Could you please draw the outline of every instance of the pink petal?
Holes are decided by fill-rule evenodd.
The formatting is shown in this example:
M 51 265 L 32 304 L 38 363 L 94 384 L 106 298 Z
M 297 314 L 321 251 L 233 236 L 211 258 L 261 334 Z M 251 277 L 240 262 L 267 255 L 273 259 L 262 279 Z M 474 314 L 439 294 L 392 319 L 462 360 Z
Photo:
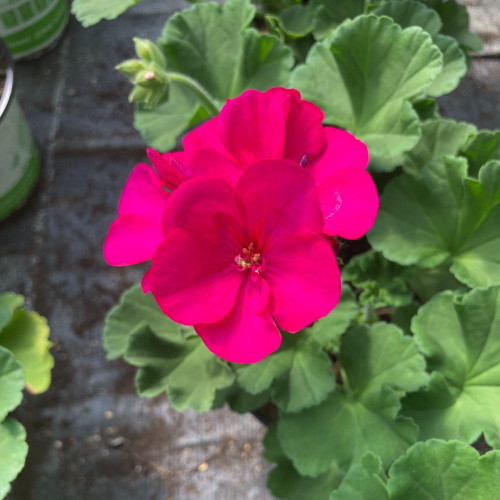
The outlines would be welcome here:
M 221 216 L 232 231 L 241 232 L 241 224 L 236 206 L 234 190 L 230 185 L 221 179 L 207 177 L 192 179 L 182 184 L 170 197 L 163 215 L 163 230 L 165 234 L 175 228 L 181 228 L 203 234 L 205 238 L 212 240 L 221 237 L 220 233 L 230 229 L 220 223 Z M 234 236 L 233 240 L 240 240 L 239 236 Z
M 284 103 L 281 97 L 271 93 L 264 93 L 254 90 L 248 90 L 236 98 L 228 101 L 221 111 L 219 118 L 219 131 L 221 141 L 228 151 L 240 164 L 249 166 L 259 160 L 283 158 L 286 122 L 289 107 L 289 103 Z
M 336 305 L 339 299 L 341 290 L 341 279 L 334 253 L 324 236 L 305 236 L 283 240 L 282 244 L 269 248 L 263 256 L 264 263 L 262 273 L 271 288 L 271 312 L 279 327 L 284 330 L 293 333 L 298 331 L 329 313 Z
M 322 124 L 324 117 L 323 112 L 315 105 L 307 101 L 300 99 L 300 94 L 294 90 L 289 90 L 291 97 L 291 104 L 286 123 L 285 143 L 283 157 L 302 164 L 319 154 L 325 146 L 325 136 Z
M 333 171 L 329 176 L 323 178 L 317 186 L 325 221 L 323 232 L 329 235 L 338 236 L 349 239 L 355 239 L 361 237 L 372 227 L 378 211 L 379 201 L 376 187 L 369 173 L 362 169 L 350 167 Z
M 183 140 L 183 148 L 185 152 L 190 153 L 200 149 L 212 149 L 228 154 L 225 148 L 222 144 L 219 137 L 219 117 L 215 117 L 198 126 L 186 135 Z
M 234 187 L 243 172 L 244 168 L 231 159 L 230 155 L 222 153 L 213 149 L 199 149 L 190 155 L 189 163 L 191 173 L 193 177 L 202 176 L 211 176 L 223 179 Z
M 349 167 L 357 167 L 365 169 L 369 161 L 368 148 L 351 134 L 343 130 L 332 127 L 324 127 L 323 129 L 326 140 L 326 146 L 321 155 L 312 161 L 309 165 L 317 182 L 320 183 L 322 179 L 329 176 L 333 170 Z
M 251 240 L 256 244 L 259 251 L 264 251 L 272 239 L 304 234 L 316 234 L 322 231 L 323 219 L 317 191 L 314 181 L 308 170 L 289 160 L 268 160 L 256 163 L 246 170 L 241 177 L 236 187 L 236 194 L 240 210 L 246 222 L 246 226 Z
M 103 252 L 105 260 L 109 265 L 122 266 L 135 264 L 146 261 L 152 258 L 158 246 L 163 238 L 163 232 L 161 226 L 161 214 L 129 214 L 121 215 L 112 222 L 105 240 Z
M 157 172 L 163 186 L 172 191 L 176 188 L 183 182 L 191 176 L 186 166 L 187 164 L 187 155 L 183 152 L 175 152 L 162 154 L 148 147 L 147 153 L 150 160 Z
M 173 320 L 182 324 L 191 325 L 199 323 L 211 323 L 219 321 L 229 314 L 233 307 L 244 273 L 235 269 L 234 258 L 237 253 L 229 246 L 218 244 L 197 233 L 191 233 L 181 229 L 174 229 L 164 239 L 154 255 L 149 278 L 149 286 L 161 310 Z
M 268 286 L 263 279 L 254 280 L 248 273 L 241 285 L 235 304 L 228 316 L 216 323 L 195 325 L 195 329 L 210 351 L 226 361 L 238 363 L 254 363 L 261 360 L 276 350 L 281 342 L 281 335 L 266 306 L 268 298 Z
M 131 173 L 125 185 L 119 202 L 118 211 L 119 215 L 132 214 L 149 214 L 154 217 L 159 217 L 164 208 L 169 195 L 162 187 L 161 183 L 152 168 L 146 164 L 138 164 Z
M 141 282 L 141 286 L 144 294 L 146 294 L 151 291 L 150 282 L 151 273 L 151 269 L 148 269 L 148 270 L 143 277 L 143 278 Z

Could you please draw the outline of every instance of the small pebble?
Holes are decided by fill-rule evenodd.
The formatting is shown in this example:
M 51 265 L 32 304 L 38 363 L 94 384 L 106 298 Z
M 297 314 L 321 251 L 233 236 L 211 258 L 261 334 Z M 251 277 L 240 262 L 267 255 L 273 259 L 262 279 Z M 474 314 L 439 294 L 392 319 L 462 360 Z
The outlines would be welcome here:
M 201 472 L 205 472 L 208 468 L 208 464 L 205 462 L 201 463 L 198 467 L 198 471 Z

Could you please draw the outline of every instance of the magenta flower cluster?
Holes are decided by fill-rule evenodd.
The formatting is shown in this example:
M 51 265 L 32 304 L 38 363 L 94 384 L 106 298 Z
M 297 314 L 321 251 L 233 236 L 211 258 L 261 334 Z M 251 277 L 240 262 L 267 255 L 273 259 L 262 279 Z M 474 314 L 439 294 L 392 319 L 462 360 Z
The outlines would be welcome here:
M 378 196 L 374 183 L 367 172 L 368 154 L 366 146 L 346 131 L 322 125 L 323 113 L 318 107 L 302 99 L 297 91 L 274 87 L 266 92 L 250 90 L 226 103 L 219 115 L 187 134 L 183 142 L 183 151 L 163 154 L 150 149 L 148 154 L 154 168 L 142 163 L 135 167 L 124 188 L 118 207 L 118 216 L 111 225 L 104 246 L 104 255 L 108 264 L 122 266 L 153 260 L 142 282 L 144 292 L 151 291 L 163 313 L 178 323 L 192 325 L 210 350 L 224 360 L 241 363 L 257 362 L 276 350 L 281 342 L 280 329 L 293 334 L 329 313 L 338 304 L 341 288 L 340 272 L 329 237 L 360 238 L 373 226 L 378 208 Z

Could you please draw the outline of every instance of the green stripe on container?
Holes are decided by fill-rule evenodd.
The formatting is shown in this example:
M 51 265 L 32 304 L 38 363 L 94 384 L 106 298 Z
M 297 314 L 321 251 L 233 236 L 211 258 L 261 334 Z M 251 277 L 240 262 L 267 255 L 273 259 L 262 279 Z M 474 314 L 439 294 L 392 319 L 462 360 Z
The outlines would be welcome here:
M 36 22 L 13 34 L 5 36 L 4 40 L 13 56 L 17 57 L 21 57 L 37 51 L 52 43 L 61 33 L 66 23 L 69 14 L 66 0 L 61 0 L 50 10 Z
M 23 175 L 17 184 L 6 194 L 0 198 L 0 220 L 3 219 L 9 215 L 15 210 L 21 207 L 27 199 L 28 195 L 35 185 L 38 178 L 39 170 L 39 156 L 35 145 L 32 143 L 29 163 Z

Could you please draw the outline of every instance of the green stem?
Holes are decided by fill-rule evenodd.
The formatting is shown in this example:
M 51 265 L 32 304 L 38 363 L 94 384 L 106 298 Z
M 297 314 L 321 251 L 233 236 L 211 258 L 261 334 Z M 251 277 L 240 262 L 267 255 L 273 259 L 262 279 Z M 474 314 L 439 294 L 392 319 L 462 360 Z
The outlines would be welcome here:
M 208 112 L 213 116 L 218 116 L 220 109 L 215 100 L 198 82 L 185 75 L 178 73 L 166 72 L 167 77 L 171 82 L 180 84 L 185 86 L 191 90 L 199 99 Z

